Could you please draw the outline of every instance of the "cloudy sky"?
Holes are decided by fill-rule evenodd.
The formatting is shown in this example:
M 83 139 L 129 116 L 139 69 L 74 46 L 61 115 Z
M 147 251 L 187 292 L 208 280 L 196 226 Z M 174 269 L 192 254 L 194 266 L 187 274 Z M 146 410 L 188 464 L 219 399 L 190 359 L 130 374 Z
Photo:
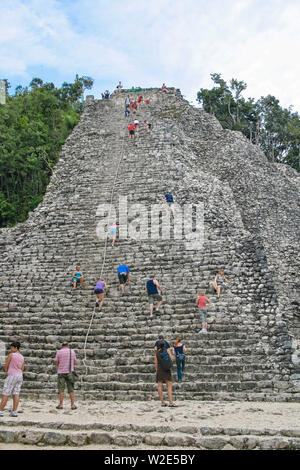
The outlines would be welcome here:
M 211 87 L 210 74 L 214 72 L 221 73 L 224 79 L 238 78 L 249 85 L 243 96 L 257 98 L 270 93 L 279 98 L 282 106 L 293 105 L 295 110 L 300 111 L 300 93 L 299 89 L 300 63 L 299 59 L 300 43 L 299 23 L 300 0 L 108 0 L 16 0 L 12 1 L 0 0 L 0 77 L 10 80 L 13 90 L 18 84 L 25 85 L 35 76 L 59 85 L 64 81 L 72 81 L 76 74 L 92 76 L 95 81 L 93 93 L 97 98 L 105 88 L 113 89 L 120 79 L 126 87 L 137 86 L 147 87 L 160 86 L 164 81 L 169 86 L 179 87 L 187 98 L 193 102 L 200 87 Z

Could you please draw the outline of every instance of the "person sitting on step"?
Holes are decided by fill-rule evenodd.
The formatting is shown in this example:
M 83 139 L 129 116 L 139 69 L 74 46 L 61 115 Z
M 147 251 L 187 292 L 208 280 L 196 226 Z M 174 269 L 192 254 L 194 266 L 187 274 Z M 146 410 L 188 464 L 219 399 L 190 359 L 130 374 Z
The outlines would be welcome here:
M 125 293 L 125 289 L 126 285 L 130 286 L 130 271 L 127 265 L 120 265 L 118 268 L 117 273 L 118 271 L 118 276 L 120 284 L 120 287 L 122 295 L 126 294 Z
M 139 96 L 137 101 L 139 105 L 143 100 L 143 97 L 141 96 Z
M 105 281 L 104 278 L 101 277 L 94 288 L 94 292 L 96 296 L 96 307 L 98 307 L 98 311 L 101 312 L 104 301 L 104 289 L 106 289 L 109 287 L 108 286 Z
M 73 277 L 72 282 L 74 290 L 76 288 L 77 288 L 78 283 L 81 288 L 83 281 L 83 274 L 80 270 L 80 265 L 78 265 L 77 264 L 76 269 L 73 273 Z
M 202 323 L 202 328 L 200 332 L 201 333 L 207 333 L 207 310 L 206 305 L 208 304 L 209 305 L 210 304 L 210 300 L 205 296 L 205 292 L 204 290 L 200 290 L 197 297 L 197 301 L 196 302 L 199 309 L 200 319 Z
M 158 282 L 155 278 L 154 276 L 150 276 L 150 278 L 146 283 L 145 288 L 147 296 L 148 294 L 148 298 L 150 313 L 150 319 L 154 318 L 153 317 L 153 309 L 154 301 L 157 301 L 158 303 L 156 308 L 156 312 L 159 312 L 160 307 L 162 303 L 162 296 L 158 293 L 158 289 L 162 295 L 163 292 Z
M 224 273 L 225 272 L 222 268 L 216 276 L 212 284 L 213 287 L 217 293 L 217 298 L 219 301 L 221 292 L 225 287 L 225 283 L 230 283 L 231 281 L 225 278 Z

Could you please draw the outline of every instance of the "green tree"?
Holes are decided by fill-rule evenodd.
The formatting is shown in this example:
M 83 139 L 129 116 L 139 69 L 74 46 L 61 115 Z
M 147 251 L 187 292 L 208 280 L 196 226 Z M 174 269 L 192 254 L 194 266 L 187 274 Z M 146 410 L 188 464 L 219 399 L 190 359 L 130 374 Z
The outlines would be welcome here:
M 28 87 L 17 87 L 13 96 L 7 96 L 7 101 L 5 105 L 0 105 L 0 227 L 11 225 L 26 220 L 29 211 L 32 211 L 43 198 L 53 168 L 57 162 L 61 147 L 79 119 L 83 105 L 82 101 L 84 91 L 92 87 L 94 81 L 88 77 L 76 77 L 74 83 L 57 89 L 53 83 L 45 83 L 39 78 L 33 78 Z
M 288 164 L 299 171 L 300 149 L 299 139 L 300 129 L 300 118 L 298 113 L 293 113 L 291 108 L 287 109 L 281 107 L 278 99 L 270 95 L 263 97 L 256 101 L 252 98 L 245 99 L 242 94 L 247 88 L 247 84 L 243 81 L 232 79 L 229 85 L 222 79 L 221 74 L 214 73 L 210 75 L 214 84 L 212 89 L 201 89 L 197 94 L 197 100 L 202 106 L 203 110 L 216 116 L 224 128 L 228 129 L 241 131 L 245 135 L 254 143 L 260 146 L 267 156 L 270 161 L 284 163 Z

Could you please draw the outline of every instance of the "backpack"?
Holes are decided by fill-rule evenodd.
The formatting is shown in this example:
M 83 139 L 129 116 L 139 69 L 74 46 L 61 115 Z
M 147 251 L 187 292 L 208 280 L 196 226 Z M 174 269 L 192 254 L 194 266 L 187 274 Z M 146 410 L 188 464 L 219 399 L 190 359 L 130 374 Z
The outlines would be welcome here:
M 166 200 L 167 202 L 172 203 L 174 202 L 173 197 L 173 195 L 169 193 L 167 193 L 166 195 L 165 193 Z
M 173 364 L 171 359 L 168 353 L 166 348 L 163 348 L 165 349 L 157 354 L 159 363 L 161 367 L 164 371 L 170 371 L 171 368 Z

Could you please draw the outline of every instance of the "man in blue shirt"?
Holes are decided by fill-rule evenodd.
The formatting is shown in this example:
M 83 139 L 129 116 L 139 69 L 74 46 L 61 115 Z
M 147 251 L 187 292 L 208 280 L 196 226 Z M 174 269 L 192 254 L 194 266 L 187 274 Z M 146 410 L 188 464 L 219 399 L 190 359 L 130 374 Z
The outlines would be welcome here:
M 130 271 L 127 265 L 120 265 L 118 268 L 117 273 L 118 271 L 118 276 L 120 284 L 122 295 L 124 295 L 125 291 L 126 284 L 130 285 Z
M 170 193 L 166 193 L 164 196 L 164 201 L 166 205 L 170 207 L 173 217 L 174 215 L 174 204 L 173 195 Z M 167 211 L 168 213 L 168 208 Z
M 146 294 L 148 295 L 148 299 L 150 311 L 150 319 L 154 318 L 153 317 L 153 309 L 154 301 L 158 302 L 156 310 L 156 312 L 159 312 L 160 307 L 162 303 L 162 297 L 158 292 L 159 290 L 161 294 L 163 293 L 161 288 L 158 282 L 154 277 L 152 275 L 148 281 L 147 280 L 145 286 Z

